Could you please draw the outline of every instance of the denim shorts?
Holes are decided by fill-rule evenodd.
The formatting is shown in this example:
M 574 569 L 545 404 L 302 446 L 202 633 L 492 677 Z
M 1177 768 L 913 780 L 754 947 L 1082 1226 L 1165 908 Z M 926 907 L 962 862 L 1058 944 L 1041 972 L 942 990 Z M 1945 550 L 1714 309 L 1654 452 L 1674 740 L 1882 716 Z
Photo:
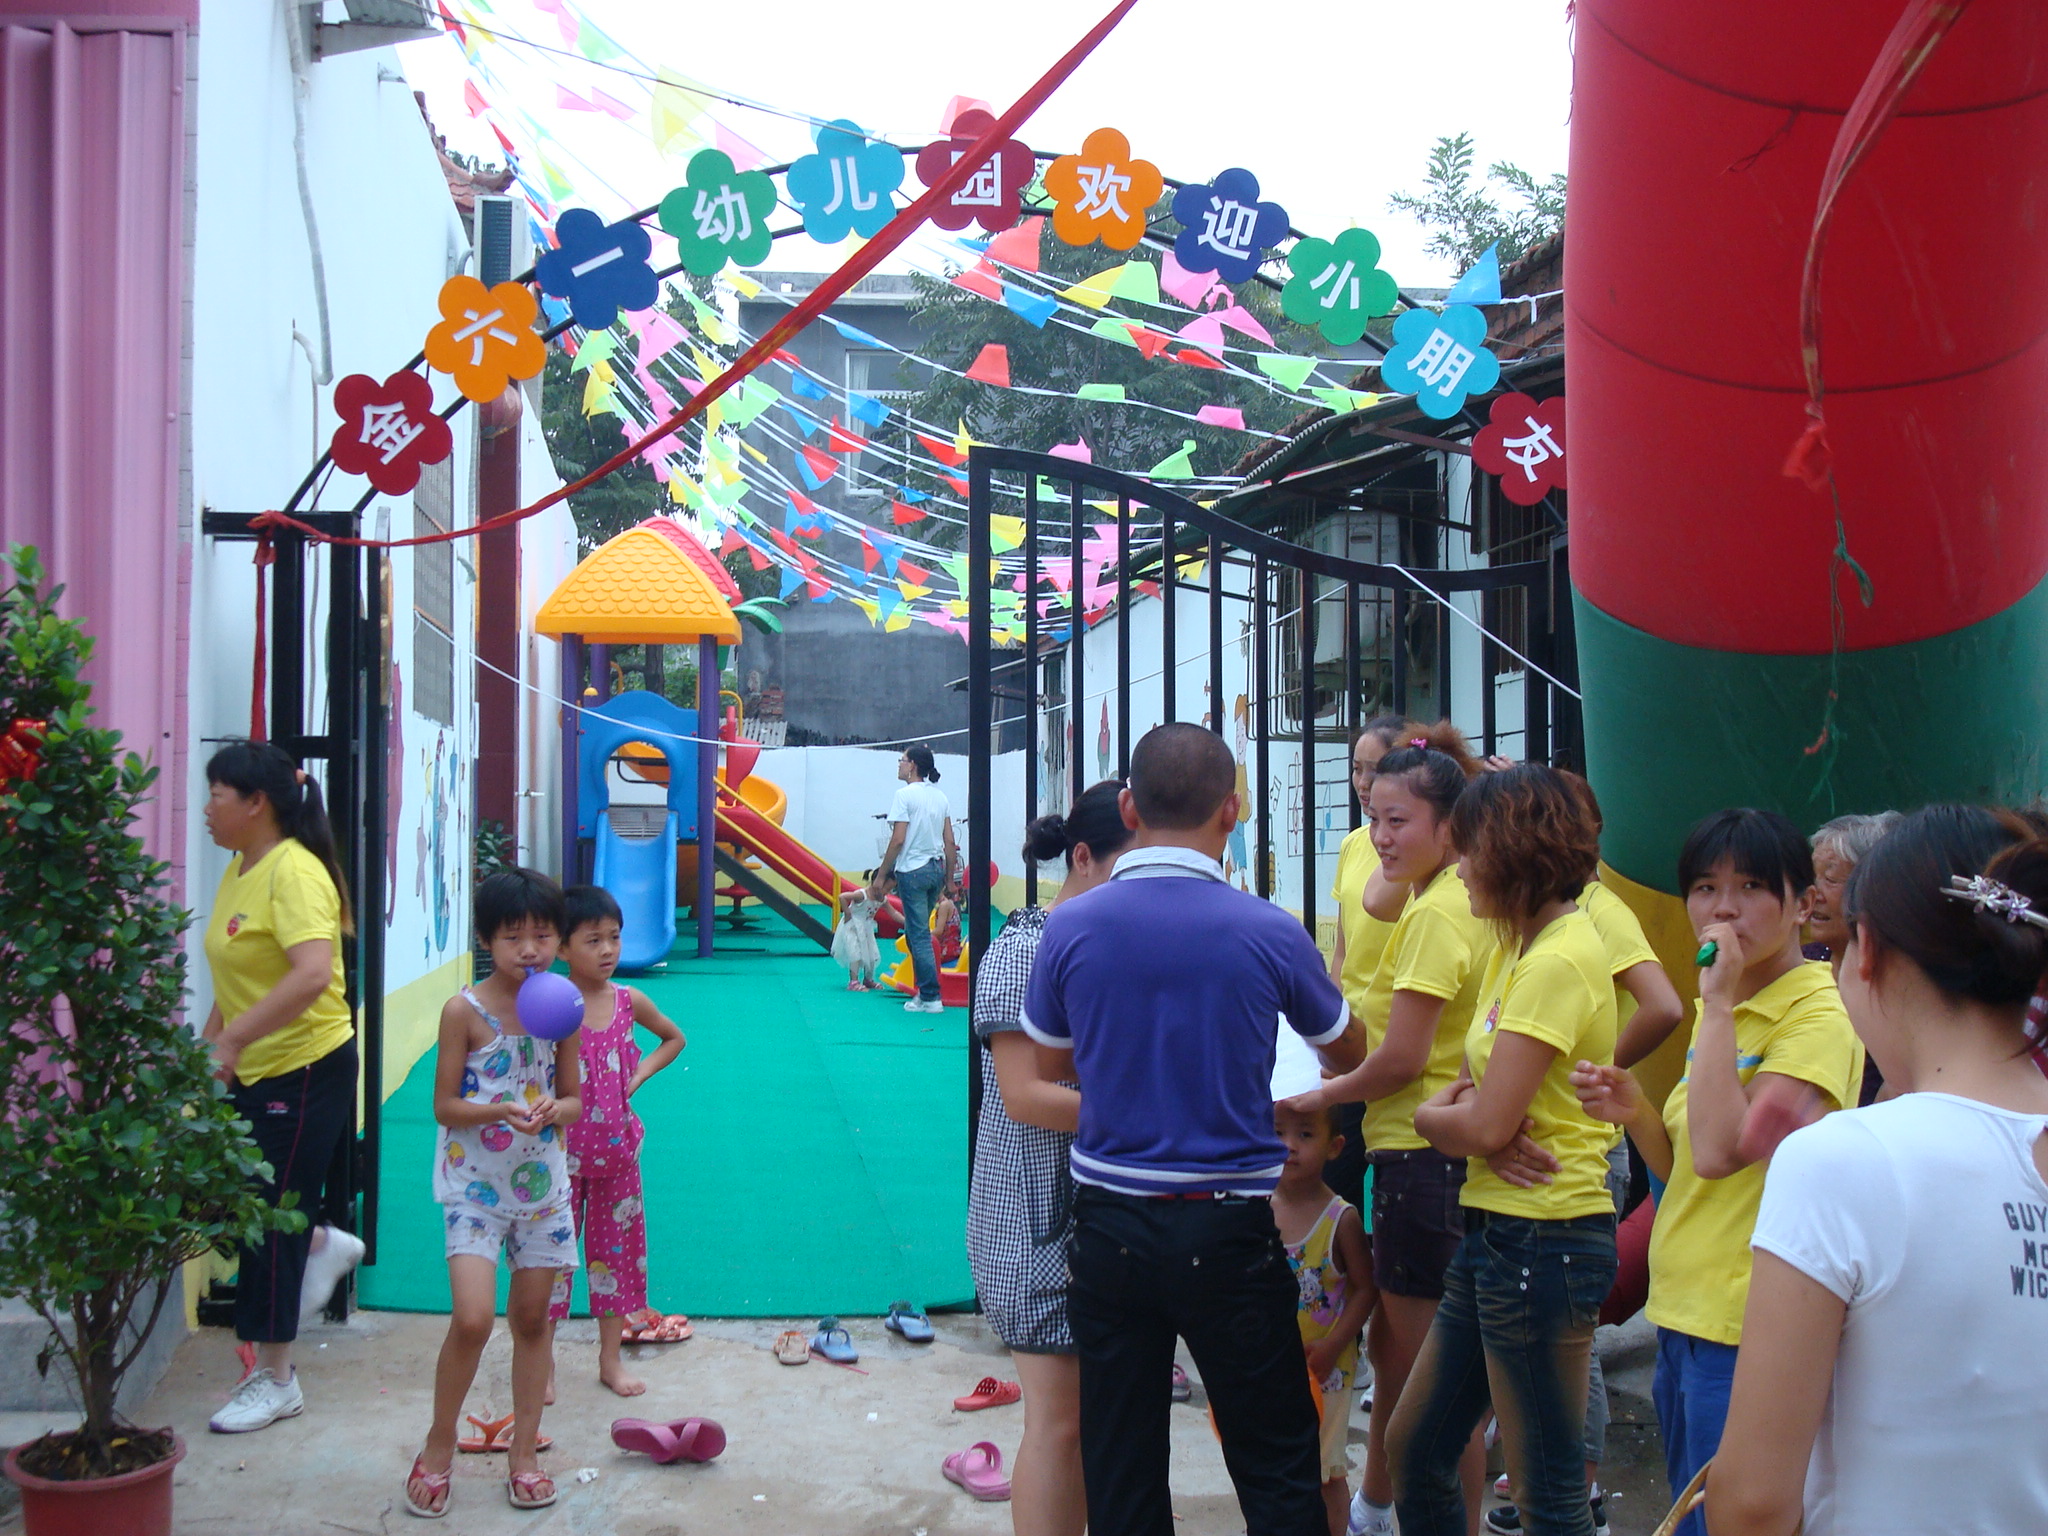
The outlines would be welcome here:
M 1443 1296 L 1443 1275 L 1463 1240 L 1466 1226 L 1460 1195 L 1466 1174 L 1466 1163 L 1427 1148 L 1382 1150 L 1368 1154 L 1373 1171 L 1371 1240 L 1375 1283 L 1384 1293 L 1436 1300 Z

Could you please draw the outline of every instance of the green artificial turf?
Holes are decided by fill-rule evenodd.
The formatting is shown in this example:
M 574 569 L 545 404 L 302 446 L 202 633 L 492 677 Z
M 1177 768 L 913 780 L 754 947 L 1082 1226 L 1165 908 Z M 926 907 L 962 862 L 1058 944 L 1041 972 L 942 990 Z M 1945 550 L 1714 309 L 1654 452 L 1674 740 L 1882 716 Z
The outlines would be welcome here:
M 646 992 L 683 1030 L 689 1043 L 681 1058 L 634 1097 L 647 1128 L 642 1164 L 650 1254 L 649 1303 L 665 1311 L 711 1316 L 795 1316 L 881 1313 L 897 1298 L 935 1307 L 970 1303 L 973 1289 L 965 1257 L 967 1066 L 965 1009 L 924 1016 L 903 1013 L 901 993 L 847 993 L 844 973 L 813 943 L 766 913 L 745 931 L 719 925 L 715 957 L 696 959 L 694 928 L 683 937 L 663 974 L 621 979 Z M 361 1306 L 438 1313 L 450 1304 L 439 1207 L 431 1200 L 433 1056 L 429 1052 L 385 1105 L 377 1263 L 360 1272 Z

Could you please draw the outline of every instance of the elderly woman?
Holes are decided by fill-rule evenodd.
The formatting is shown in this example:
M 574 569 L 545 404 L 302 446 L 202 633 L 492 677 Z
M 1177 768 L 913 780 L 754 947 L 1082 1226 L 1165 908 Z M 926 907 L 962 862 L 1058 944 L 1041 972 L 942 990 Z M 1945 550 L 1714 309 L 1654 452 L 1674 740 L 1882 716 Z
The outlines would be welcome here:
M 1900 816 L 1895 810 L 1874 814 L 1850 814 L 1837 817 L 1821 826 L 1810 838 L 1815 876 L 1814 897 L 1806 932 L 1809 958 L 1827 958 L 1839 979 L 1850 935 L 1845 909 L 1845 892 L 1857 867 Z M 1859 1107 L 1871 1104 L 1883 1093 L 1884 1082 L 1876 1056 L 1867 1056 L 1858 1098 Z

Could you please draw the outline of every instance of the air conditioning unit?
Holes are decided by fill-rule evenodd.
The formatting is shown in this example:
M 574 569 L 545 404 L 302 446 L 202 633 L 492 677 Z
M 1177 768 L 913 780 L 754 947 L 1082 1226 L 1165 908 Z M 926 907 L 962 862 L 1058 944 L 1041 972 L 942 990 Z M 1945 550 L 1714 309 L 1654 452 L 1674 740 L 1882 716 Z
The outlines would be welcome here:
M 532 265 L 531 239 L 523 205 L 516 198 L 494 195 L 477 197 L 472 235 L 478 263 L 478 276 L 487 287 L 512 280 Z

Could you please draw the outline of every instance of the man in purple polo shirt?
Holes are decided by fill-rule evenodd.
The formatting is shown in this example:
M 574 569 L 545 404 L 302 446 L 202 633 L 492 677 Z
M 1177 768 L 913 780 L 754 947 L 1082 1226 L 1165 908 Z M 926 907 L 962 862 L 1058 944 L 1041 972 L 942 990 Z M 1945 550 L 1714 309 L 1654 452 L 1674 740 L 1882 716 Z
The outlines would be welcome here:
M 1186 1339 L 1208 1393 L 1249 1536 L 1327 1536 L 1317 1421 L 1296 1320 L 1297 1289 L 1267 1201 L 1284 1164 L 1269 1092 L 1279 1017 L 1340 1073 L 1364 1059 L 1365 1041 L 1304 928 L 1280 908 L 1229 887 L 1218 861 L 1238 818 L 1234 760 L 1218 736 L 1193 724 L 1167 724 L 1136 744 L 1121 812 L 1136 835 L 1107 884 L 1059 907 L 1046 922 L 1021 1023 L 1036 1044 L 1040 1076 L 1080 1083 L 1083 1103 L 1069 1162 L 1077 1186 L 1069 1313 L 1080 1359 L 1082 1453 L 1091 1536 L 1166 1536 L 1173 1530 L 1168 1473 L 1170 1374 L 1176 1336 Z

